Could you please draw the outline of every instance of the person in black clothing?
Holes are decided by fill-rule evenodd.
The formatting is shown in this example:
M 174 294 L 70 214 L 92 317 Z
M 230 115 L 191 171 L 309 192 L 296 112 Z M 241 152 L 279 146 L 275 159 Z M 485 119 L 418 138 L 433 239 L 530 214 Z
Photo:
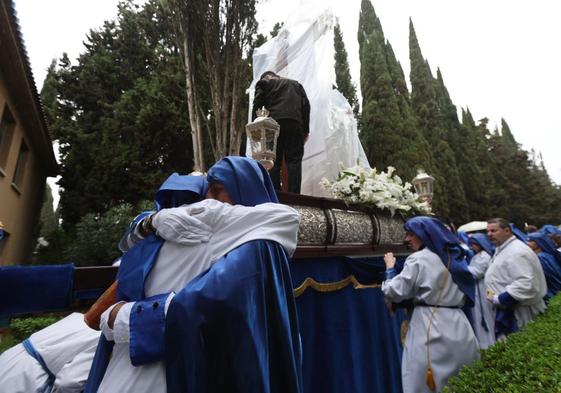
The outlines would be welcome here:
M 252 115 L 252 119 L 256 119 L 256 111 L 263 106 L 270 112 L 270 116 L 280 124 L 280 132 L 277 144 L 275 165 L 271 171 L 271 177 L 275 188 L 280 191 L 280 171 L 284 160 L 286 160 L 288 171 L 288 191 L 295 193 L 300 193 L 301 185 L 302 159 L 304 151 L 304 144 L 307 140 L 309 135 L 310 106 L 304 87 L 297 81 L 281 77 L 269 70 L 261 75 L 260 81 L 256 84 Z

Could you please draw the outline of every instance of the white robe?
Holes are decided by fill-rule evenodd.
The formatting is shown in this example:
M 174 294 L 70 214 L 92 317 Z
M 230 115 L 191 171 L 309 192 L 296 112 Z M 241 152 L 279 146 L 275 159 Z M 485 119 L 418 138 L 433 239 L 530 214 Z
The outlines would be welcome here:
M 495 343 L 494 323 L 494 315 L 493 306 L 486 296 L 486 289 L 484 279 L 485 273 L 488 269 L 491 257 L 487 252 L 482 251 L 473 256 L 468 268 L 476 281 L 476 295 L 475 304 L 473 308 L 473 313 L 474 331 L 479 343 L 480 349 L 486 349 Z M 485 322 L 487 329 L 486 331 L 483 325 L 483 321 Z
M 543 298 L 548 290 L 542 267 L 536 254 L 524 243 L 513 236 L 497 247 L 485 277 L 485 286 L 498 296 L 505 291 L 519 302 L 514 309 L 515 316 L 519 329 L 525 325 L 546 309 Z
M 416 303 L 424 303 L 430 305 L 439 305 L 442 307 L 415 306 L 410 321 L 406 337 L 402 363 L 402 380 L 404 393 L 422 392 L 431 393 L 426 383 L 428 364 L 427 354 L 429 354 L 437 391 L 441 391 L 450 377 L 458 373 L 461 368 L 479 358 L 478 344 L 470 324 L 464 313 L 460 308 L 464 303 L 465 296 L 454 282 L 450 274 L 438 256 L 427 248 L 425 248 L 410 255 L 406 260 L 402 272 L 393 278 L 383 282 L 382 289 L 386 299 L 392 302 L 400 302 L 411 298 Z M 427 334 L 432 314 L 432 323 L 427 345 Z M 447 308 L 442 306 L 453 307 L 459 308 Z
M 50 371 L 56 376 L 54 392 L 78 392 L 82 391 L 91 366 L 99 338 L 100 332 L 89 328 L 83 321 L 83 313 L 73 313 L 65 318 L 31 335 L 29 339 L 46 364 Z M 19 393 L 42 392 L 48 378 L 40 363 L 27 353 L 22 344 L 18 344 L 4 352 L 0 357 L 0 393 Z
M 299 215 L 297 211 L 287 205 L 267 203 L 252 207 L 238 205 L 234 206 L 210 199 L 182 207 L 186 214 L 191 214 L 211 227 L 213 234 L 208 242 L 189 246 L 182 245 L 166 240 L 160 251 L 157 261 L 145 283 L 145 293 L 147 297 L 169 292 L 178 292 L 191 280 L 206 270 L 216 261 L 230 251 L 242 244 L 252 240 L 272 240 L 281 244 L 290 256 L 296 249 Z M 111 359 L 98 392 L 108 392 L 123 393 L 128 392 L 145 393 L 166 392 L 165 366 L 163 361 L 137 367 L 131 366 L 129 344 L 126 338 L 115 343 Z M 131 308 L 128 306 L 124 315 L 119 311 L 114 327 L 115 332 L 127 330 Z

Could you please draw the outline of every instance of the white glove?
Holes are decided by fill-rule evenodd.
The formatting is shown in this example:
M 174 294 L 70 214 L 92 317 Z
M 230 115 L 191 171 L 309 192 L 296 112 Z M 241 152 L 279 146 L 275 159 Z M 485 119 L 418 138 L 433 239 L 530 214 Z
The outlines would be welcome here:
M 194 245 L 208 242 L 212 234 L 211 227 L 191 215 L 197 213 L 194 209 L 189 213 L 185 207 L 175 208 L 163 209 L 154 215 L 152 219 L 152 224 L 158 235 L 167 241 L 170 241 L 184 245 Z

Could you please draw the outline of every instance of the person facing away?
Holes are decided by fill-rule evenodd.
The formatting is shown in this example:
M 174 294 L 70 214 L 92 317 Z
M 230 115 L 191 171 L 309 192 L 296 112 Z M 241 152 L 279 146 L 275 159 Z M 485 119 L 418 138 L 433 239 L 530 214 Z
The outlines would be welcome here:
M 430 217 L 415 217 L 405 222 L 406 242 L 415 252 L 407 258 L 402 271 L 398 275 L 395 269 L 395 258 L 391 252 L 384 256 L 386 267 L 386 278 L 382 285 L 382 291 L 387 301 L 397 303 L 412 300 L 414 307 L 406 337 L 402 361 L 402 384 L 404 393 L 441 391 L 450 377 L 458 373 L 460 368 L 479 358 L 478 344 L 472 328 L 462 308 L 465 305 L 472 306 L 475 296 L 475 288 L 474 279 L 468 269 L 464 251 L 458 239 L 437 219 Z
M 546 303 L 561 290 L 561 252 L 557 250 L 556 245 L 547 234 L 540 232 L 536 232 L 528 234 L 528 246 L 538 255 L 545 277 L 547 285 L 547 292 L 544 298 Z
M 114 341 L 113 353 L 105 371 L 97 372 L 88 391 L 96 391 L 96 386 L 100 384 L 99 391 L 120 392 L 166 392 L 165 364 L 163 360 L 165 348 L 163 344 L 167 310 L 175 294 L 195 277 L 209 268 L 213 262 L 232 249 L 243 243 L 258 239 L 269 239 L 283 245 L 290 254 L 294 251 L 299 218 L 298 213 L 288 206 L 270 203 L 264 198 L 252 200 L 238 199 L 239 205 L 234 207 L 221 182 L 212 181 L 206 196 L 216 198 L 173 209 L 164 209 L 152 216 L 145 217 L 139 225 L 150 222 L 158 235 L 165 238 L 157 253 L 153 251 L 152 243 L 156 237 L 152 235 L 134 246 L 123 258 L 118 277 L 120 290 L 126 303 L 121 302 L 106 311 L 102 316 L 102 329 L 106 338 Z M 255 161 L 244 158 L 231 157 L 238 164 L 260 168 Z M 242 181 L 246 180 L 242 173 L 233 176 Z M 254 190 L 258 187 L 248 182 L 247 186 Z M 209 171 L 209 177 L 220 169 Z M 145 274 L 138 276 L 135 272 L 139 270 Z M 203 190 L 191 190 L 202 195 Z M 159 314 L 148 310 L 159 310 Z M 156 303 L 163 307 L 154 307 Z
M 262 74 L 256 85 L 252 113 L 252 121 L 257 117 L 257 110 L 264 107 L 270 112 L 270 116 L 280 124 L 280 131 L 277 143 L 275 164 L 271 172 L 271 177 L 276 190 L 281 190 L 281 170 L 283 162 L 286 162 L 288 173 L 288 192 L 300 193 L 302 172 L 302 159 L 304 152 L 304 145 L 309 136 L 310 104 L 303 86 L 297 81 L 281 77 L 270 70 Z
M 543 270 L 536 254 L 522 241 L 514 235 L 512 227 L 508 221 L 502 218 L 495 218 L 488 221 L 487 228 L 487 234 L 496 249 L 485 276 L 486 294 L 488 298 L 494 305 L 495 317 L 495 334 L 497 340 L 502 340 L 509 334 L 518 330 L 532 320 L 546 308 L 543 298 L 546 294 L 547 286 Z
M 470 236 L 468 240 L 469 247 L 473 250 L 474 254 L 469 264 L 468 269 L 472 274 L 476 282 L 476 296 L 473 311 L 473 322 L 474 332 L 478 340 L 481 349 L 486 349 L 495 343 L 494 318 L 493 307 L 491 303 L 487 300 L 485 286 L 484 277 L 495 249 L 493 245 L 485 234 L 475 233 Z

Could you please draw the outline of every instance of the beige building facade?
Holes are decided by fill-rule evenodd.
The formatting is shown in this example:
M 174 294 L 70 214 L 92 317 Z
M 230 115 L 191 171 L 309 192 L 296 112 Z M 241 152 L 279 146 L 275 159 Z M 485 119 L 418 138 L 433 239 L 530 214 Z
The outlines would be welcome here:
M 0 243 L 0 265 L 22 264 L 29 261 L 37 228 L 40 210 L 45 190 L 46 177 L 56 175 L 57 166 L 42 109 L 19 28 L 12 0 L 0 1 L 0 220 L 5 234 Z

